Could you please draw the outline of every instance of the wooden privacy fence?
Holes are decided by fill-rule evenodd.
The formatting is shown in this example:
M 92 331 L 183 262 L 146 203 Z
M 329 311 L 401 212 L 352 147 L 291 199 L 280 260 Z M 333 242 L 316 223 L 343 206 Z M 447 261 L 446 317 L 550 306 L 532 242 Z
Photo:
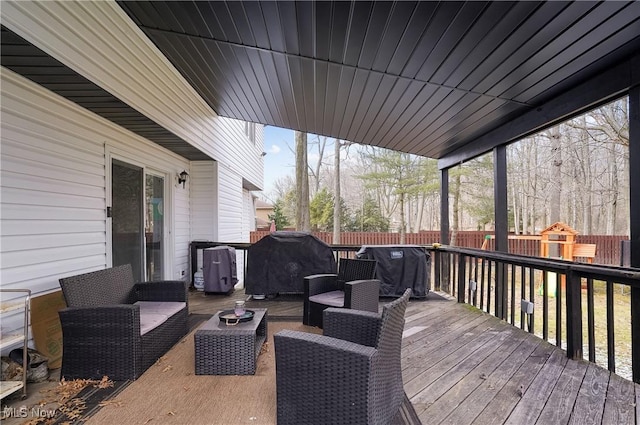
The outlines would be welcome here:
M 628 240 L 628 236 L 588 235 L 578 235 L 576 242 L 580 244 L 596 244 L 596 255 L 593 264 L 620 265 L 621 257 L 621 241 Z M 400 233 L 362 232 L 342 232 L 340 245 L 395 245 L 400 244 Z M 455 245 L 460 247 L 481 249 L 485 241 L 486 250 L 494 251 L 495 240 L 486 238 L 490 233 L 479 231 L 463 231 L 457 233 Z M 540 240 L 510 238 L 508 242 L 509 248 L 509 253 L 536 257 L 540 256 Z M 405 235 L 405 244 L 428 245 L 440 242 L 440 231 L 423 231 L 418 233 L 409 233 Z M 311 232 L 317 237 L 328 244 L 332 244 L 333 234 L 329 232 Z M 254 243 L 270 233 L 269 231 L 253 231 L 250 235 L 250 242 Z

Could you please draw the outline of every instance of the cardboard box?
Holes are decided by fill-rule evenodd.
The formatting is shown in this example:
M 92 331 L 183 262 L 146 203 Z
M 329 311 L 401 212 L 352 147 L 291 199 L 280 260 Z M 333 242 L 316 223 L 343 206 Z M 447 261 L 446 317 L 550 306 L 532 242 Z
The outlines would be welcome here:
M 56 369 L 61 367 L 62 359 L 62 332 L 61 325 L 58 314 L 59 310 L 66 308 L 66 304 L 61 290 L 55 292 L 32 298 L 30 305 L 32 334 L 36 350 L 48 358 L 48 369 Z

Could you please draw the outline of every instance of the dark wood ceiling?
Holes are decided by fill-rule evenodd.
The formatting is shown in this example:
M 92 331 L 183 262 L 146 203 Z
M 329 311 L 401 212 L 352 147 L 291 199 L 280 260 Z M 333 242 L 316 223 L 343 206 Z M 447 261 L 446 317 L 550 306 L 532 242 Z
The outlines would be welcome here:
M 339 138 L 441 159 L 473 145 L 476 140 L 547 103 L 610 68 L 638 54 L 640 43 L 640 2 L 558 2 L 491 2 L 469 1 L 454 2 L 368 1 L 209 1 L 119 1 L 120 5 L 219 115 Z M 601 99 L 615 94 L 602 92 Z
M 118 1 L 119 5 L 156 45 L 203 98 L 221 116 L 304 131 L 441 159 L 441 167 L 454 164 L 604 101 L 623 94 L 640 79 L 640 2 L 565 2 L 395 1 L 153 1 Z M 96 85 L 3 27 L 1 60 L 3 65 L 95 112 L 193 161 L 208 156 Z

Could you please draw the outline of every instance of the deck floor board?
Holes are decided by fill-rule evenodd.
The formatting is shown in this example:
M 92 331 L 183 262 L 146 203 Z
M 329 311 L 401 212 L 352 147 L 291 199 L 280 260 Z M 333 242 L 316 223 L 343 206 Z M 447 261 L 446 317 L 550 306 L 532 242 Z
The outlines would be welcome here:
M 640 424 L 640 386 L 611 373 L 605 369 L 583 360 L 568 360 L 563 350 L 501 320 L 447 297 L 432 293 L 423 300 L 411 300 L 407 308 L 405 328 L 402 350 L 402 362 L 405 390 L 422 422 L 429 425 L 444 424 L 464 425 L 537 423 L 542 424 Z M 231 294 L 224 295 L 192 293 L 190 297 L 190 312 L 197 314 L 214 314 L 219 310 L 233 308 L 234 300 L 245 299 L 249 308 L 268 308 L 270 320 L 302 320 L 302 296 L 286 295 L 267 300 L 252 300 L 240 289 Z M 380 305 L 389 302 L 390 298 L 382 298 Z

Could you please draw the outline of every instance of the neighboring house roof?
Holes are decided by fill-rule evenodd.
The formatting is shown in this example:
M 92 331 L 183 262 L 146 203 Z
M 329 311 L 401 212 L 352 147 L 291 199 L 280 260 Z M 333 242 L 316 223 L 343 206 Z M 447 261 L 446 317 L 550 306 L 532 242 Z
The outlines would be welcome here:
M 273 209 L 274 207 L 273 205 L 259 199 L 256 199 L 255 202 L 255 208 L 258 209 Z
M 271 223 L 270 221 L 259 217 L 256 217 L 256 226 L 259 227 L 269 227 Z

